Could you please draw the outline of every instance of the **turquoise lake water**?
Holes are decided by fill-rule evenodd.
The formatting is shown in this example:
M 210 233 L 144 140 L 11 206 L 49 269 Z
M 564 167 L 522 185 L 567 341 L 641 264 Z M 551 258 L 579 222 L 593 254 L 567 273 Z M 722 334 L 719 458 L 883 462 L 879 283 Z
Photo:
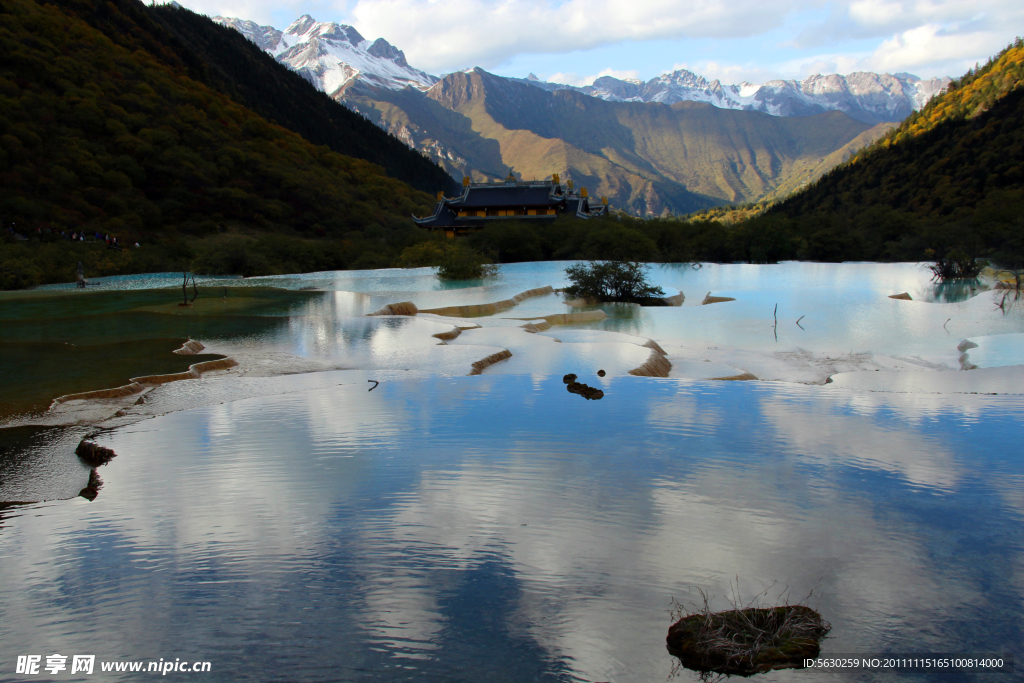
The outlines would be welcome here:
M 594 351 L 597 333 L 623 331 L 674 344 L 726 344 L 759 352 L 791 348 L 956 356 L 960 339 L 977 339 L 970 359 L 1011 366 L 1024 328 L 1019 309 L 994 310 L 983 292 L 935 290 L 917 264 L 660 267 L 653 272 L 659 284 L 686 293 L 687 306 L 655 309 L 609 306 L 607 321 L 557 329 L 563 344 L 548 344 L 524 370 L 464 377 L 473 346 L 437 346 L 430 333 L 446 326 L 425 319 L 361 317 L 386 303 L 411 299 L 420 307 L 492 302 L 547 283 L 560 287 L 558 264 L 512 264 L 497 281 L 447 289 L 428 272 L 331 273 L 230 282 L 222 314 L 179 314 L 148 288 L 162 279 L 121 280 L 112 294 L 44 292 L 0 306 L 17 343 L 30 344 L 48 334 L 96 344 L 190 336 L 365 368 L 252 379 L 241 377 L 175 383 L 154 391 L 148 404 L 157 416 L 112 428 L 23 426 L 0 432 L 0 680 L 96 680 L 97 676 L 16 676 L 17 655 L 94 654 L 98 660 L 209 660 L 210 674 L 168 673 L 168 678 L 199 681 L 697 681 L 697 673 L 677 670 L 664 645 L 673 600 L 686 604 L 710 592 L 714 609 L 729 609 L 730 585 L 737 581 L 744 601 L 766 590 L 766 601 L 805 598 L 833 625 L 824 654 L 974 653 L 1021 654 L 1024 587 L 1024 406 L 1019 395 L 897 394 L 773 382 L 716 382 L 593 374 L 596 362 L 633 363 L 632 350 Z M 761 681 L 1020 680 L 1019 674 L 828 672 L 801 670 L 758 675 Z M 118 455 L 96 471 L 103 482 L 92 501 L 75 495 L 91 481 L 73 450 L 86 435 Z M 242 316 L 228 307 L 245 287 L 272 283 L 291 289 L 287 297 L 247 303 Z M 528 300 L 498 316 L 524 317 L 566 311 L 556 295 Z M 593 402 L 565 391 L 564 370 L 606 393 Z M 481 318 L 481 339 L 501 341 L 501 328 L 520 323 Z M 697 307 L 708 291 L 737 301 Z M 137 680 L 140 675 L 105 674 L 103 680 Z M 87 315 L 73 316 L 74 305 L 89 300 Z M 906 290 L 914 302 L 887 298 Z M 420 369 L 403 377 L 403 362 Z

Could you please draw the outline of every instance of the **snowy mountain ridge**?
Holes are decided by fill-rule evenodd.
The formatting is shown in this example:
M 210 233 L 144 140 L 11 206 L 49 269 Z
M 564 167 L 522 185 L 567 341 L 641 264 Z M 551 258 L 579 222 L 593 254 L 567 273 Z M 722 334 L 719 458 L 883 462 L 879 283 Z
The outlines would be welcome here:
M 817 74 L 802 80 L 774 80 L 761 84 L 743 83 L 726 85 L 680 68 L 647 81 L 601 77 L 591 85 L 580 87 L 542 81 L 533 74 L 524 79 L 508 78 L 549 91 L 572 90 L 609 101 L 674 103 L 686 101 L 704 102 L 719 108 L 746 111 L 757 111 L 776 116 L 805 116 L 837 110 L 865 123 L 897 122 L 923 106 L 950 82 L 949 78 L 921 79 L 908 73 L 884 74 L 857 72 L 847 76 Z M 212 20 L 239 31 L 262 49 L 335 99 L 343 100 L 348 89 L 358 82 L 392 91 L 410 87 L 424 92 L 440 80 L 409 65 L 402 51 L 381 38 L 372 42 L 362 37 L 354 27 L 334 22 L 318 22 L 307 14 L 300 17 L 283 31 L 242 19 L 217 16 Z
M 283 31 L 270 26 L 261 26 L 251 21 L 221 16 L 213 17 L 213 21 L 237 30 L 262 49 L 273 56 L 281 63 L 310 81 L 314 86 L 336 99 L 340 99 L 348 88 L 358 81 L 390 90 L 398 90 L 409 86 L 423 91 L 437 82 L 438 78 L 409 66 L 403 52 L 382 38 L 372 42 L 364 38 L 354 27 L 334 22 L 318 22 L 307 14 L 297 19 Z
M 724 85 L 718 80 L 709 81 L 704 77 L 687 70 L 676 70 L 645 82 L 604 77 L 597 79 L 591 86 L 575 87 L 553 84 L 542 85 L 546 90 L 571 89 L 610 101 L 658 102 L 668 104 L 684 101 L 706 102 L 720 108 L 761 112 L 776 116 L 802 116 L 834 110 L 842 111 L 854 118 L 869 123 L 900 121 L 913 111 L 919 109 L 951 82 L 949 78 L 935 78 L 924 80 L 910 74 L 879 74 L 868 72 L 856 72 L 847 76 L 815 74 L 803 80 L 772 80 L 760 85 L 744 82 L 733 85 Z

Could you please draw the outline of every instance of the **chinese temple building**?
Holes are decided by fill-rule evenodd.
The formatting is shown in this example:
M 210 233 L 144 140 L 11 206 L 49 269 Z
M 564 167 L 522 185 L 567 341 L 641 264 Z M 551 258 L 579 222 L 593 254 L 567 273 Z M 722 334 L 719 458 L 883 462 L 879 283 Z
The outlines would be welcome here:
M 463 193 L 459 196 L 449 198 L 438 192 L 438 202 L 432 215 L 424 218 L 413 217 L 416 223 L 422 227 L 434 230 L 442 230 L 451 237 L 479 229 L 495 221 L 518 220 L 550 222 L 562 214 L 586 219 L 606 215 L 608 211 L 607 198 L 602 198 L 601 203 L 592 207 L 586 187 L 575 191 L 571 180 L 563 187 L 557 173 L 550 180 L 536 181 L 518 181 L 510 174 L 504 182 L 472 183 L 469 178 L 463 178 Z

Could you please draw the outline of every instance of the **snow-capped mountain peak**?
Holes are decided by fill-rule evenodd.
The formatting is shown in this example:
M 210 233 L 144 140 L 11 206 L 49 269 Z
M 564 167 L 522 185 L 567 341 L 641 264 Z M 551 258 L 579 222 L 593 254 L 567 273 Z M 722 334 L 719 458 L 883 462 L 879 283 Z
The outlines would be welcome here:
M 381 38 L 372 42 L 364 38 L 354 27 L 334 22 L 318 22 L 306 13 L 294 21 L 283 32 L 269 26 L 259 26 L 254 22 L 226 17 L 213 17 L 214 21 L 237 30 L 281 63 L 300 74 L 318 88 L 335 98 L 341 97 L 347 89 L 357 82 L 390 89 L 411 87 L 424 91 L 436 82 L 437 78 L 411 67 L 402 51 Z
M 734 85 L 724 85 L 717 79 L 709 82 L 705 77 L 685 69 L 678 69 L 645 82 L 619 79 L 609 76 L 596 79 L 592 85 L 580 88 L 547 83 L 532 83 L 547 90 L 571 89 L 611 101 L 658 102 L 668 104 L 684 101 L 705 102 L 721 108 L 756 111 L 778 116 L 800 116 L 835 110 L 843 111 L 852 117 L 865 122 L 898 121 L 926 104 L 929 99 L 949 84 L 949 78 L 922 80 L 910 74 L 881 74 L 858 71 L 847 76 L 815 74 L 803 80 L 772 80 L 760 85 L 744 82 Z

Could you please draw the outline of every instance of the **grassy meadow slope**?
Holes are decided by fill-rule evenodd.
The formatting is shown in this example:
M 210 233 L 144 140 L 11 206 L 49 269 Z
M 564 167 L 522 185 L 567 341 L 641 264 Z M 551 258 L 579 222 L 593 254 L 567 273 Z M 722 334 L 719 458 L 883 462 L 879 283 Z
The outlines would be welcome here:
M 424 94 L 408 91 L 396 93 L 364 88 L 348 93 L 346 101 L 434 158 L 456 176 L 467 173 L 477 179 L 503 177 L 511 165 L 522 178 L 545 177 L 556 171 L 597 195 L 608 195 L 614 205 L 638 214 L 683 213 L 723 203 L 750 201 L 824 172 L 827 164 L 842 161 L 842 155 L 879 137 L 886 129 L 858 122 L 839 112 L 799 118 L 778 118 L 759 113 L 722 110 L 703 103 L 684 102 L 669 106 L 655 103 L 608 102 L 568 90 L 550 92 L 497 77 L 478 69 L 449 75 Z
M 190 77 L 201 62 L 190 65 L 153 35 L 156 29 L 133 20 L 142 5 L 134 0 L 79 0 L 58 5 L 22 0 L 1 0 L 0 11 L 0 209 L 4 243 L 0 244 L 0 286 L 7 288 L 48 281 L 73 281 L 75 262 L 84 260 L 91 275 L 188 266 L 205 247 L 233 235 L 279 234 L 296 237 L 295 247 L 268 246 L 258 258 L 243 254 L 231 262 L 208 261 L 212 269 L 247 273 L 346 266 L 368 250 L 379 249 L 390 234 L 416 233 L 408 215 L 431 210 L 432 197 L 386 175 L 380 166 L 317 146 L 292 131 L 272 123 L 226 95 Z M 115 251 L 66 242 L 60 233 L 114 234 L 122 245 L 139 242 L 147 248 Z M 14 242 L 13 227 L 30 241 Z

